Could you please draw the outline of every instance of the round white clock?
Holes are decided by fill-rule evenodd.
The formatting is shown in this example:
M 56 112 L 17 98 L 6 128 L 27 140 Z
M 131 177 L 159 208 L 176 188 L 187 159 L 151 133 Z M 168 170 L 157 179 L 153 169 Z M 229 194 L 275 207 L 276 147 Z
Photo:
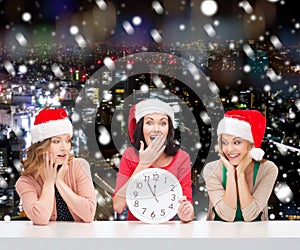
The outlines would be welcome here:
M 138 173 L 129 180 L 126 192 L 126 199 L 128 207 L 132 214 L 138 219 L 143 222 L 150 223 L 162 223 L 170 220 L 175 216 L 180 205 L 178 201 L 183 195 L 181 186 L 177 178 L 173 174 L 166 170 L 159 168 L 148 168 Z

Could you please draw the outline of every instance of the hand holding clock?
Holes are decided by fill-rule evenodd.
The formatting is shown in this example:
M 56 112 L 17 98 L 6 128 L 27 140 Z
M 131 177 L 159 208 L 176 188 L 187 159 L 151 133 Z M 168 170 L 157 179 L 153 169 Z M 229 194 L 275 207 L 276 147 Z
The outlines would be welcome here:
M 194 214 L 194 210 L 193 206 L 190 201 L 187 200 L 186 196 L 182 196 L 179 200 L 180 205 L 177 212 L 178 216 L 182 222 L 188 222 L 192 220 L 193 220 Z

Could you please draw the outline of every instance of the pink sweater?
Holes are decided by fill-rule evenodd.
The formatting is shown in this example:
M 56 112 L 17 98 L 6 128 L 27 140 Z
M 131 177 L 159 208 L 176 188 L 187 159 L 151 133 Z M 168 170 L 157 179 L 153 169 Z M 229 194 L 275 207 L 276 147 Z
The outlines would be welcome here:
M 96 209 L 96 195 L 91 176 L 90 167 L 87 161 L 81 158 L 74 158 L 71 163 L 65 177 L 65 183 L 69 186 L 72 191 L 78 195 L 78 201 L 76 202 L 76 206 L 72 207 L 68 206 L 75 222 L 89 222 L 93 221 Z M 50 221 L 56 221 L 57 215 L 55 197 L 53 195 L 54 203 L 53 209 L 46 204 L 38 200 L 41 194 L 43 185 L 43 181 L 41 177 L 36 180 L 34 177 L 29 175 L 30 176 L 21 176 L 16 183 L 16 189 L 22 201 L 23 208 L 27 216 L 34 224 L 41 225 L 46 225 Z

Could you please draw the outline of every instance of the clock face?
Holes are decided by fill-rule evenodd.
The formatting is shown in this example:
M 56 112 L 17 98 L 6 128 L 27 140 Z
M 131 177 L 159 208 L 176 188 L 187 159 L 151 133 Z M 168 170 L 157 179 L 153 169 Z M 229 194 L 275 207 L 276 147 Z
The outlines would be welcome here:
M 182 197 L 182 188 L 177 178 L 173 174 L 166 170 L 158 168 L 148 168 L 138 173 L 133 177 L 129 181 L 126 192 L 126 199 L 128 207 L 134 216 L 141 221 L 148 223 L 160 223 L 168 221 L 176 215 L 179 205 L 178 199 Z

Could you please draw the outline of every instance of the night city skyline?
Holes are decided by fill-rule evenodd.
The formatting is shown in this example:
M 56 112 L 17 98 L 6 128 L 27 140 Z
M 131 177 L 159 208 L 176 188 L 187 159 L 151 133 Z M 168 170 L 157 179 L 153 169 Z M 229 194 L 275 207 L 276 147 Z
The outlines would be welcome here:
M 267 130 L 263 144 L 267 159 L 274 161 L 279 169 L 279 176 L 269 206 L 270 220 L 300 220 L 299 175 L 300 144 L 298 131 L 300 103 L 299 99 L 300 57 L 300 20 L 294 2 L 273 0 L 237 1 L 190 0 L 182 1 L 140 1 L 68 0 L 36 1 L 22 0 L 14 1 L 0 0 L 0 104 L 1 108 L 0 123 L 15 128 L 22 115 L 30 120 L 24 129 L 28 132 L 33 114 L 45 105 L 63 106 L 73 113 L 82 108 L 80 123 L 73 117 L 78 134 L 74 141 L 75 153 L 90 160 L 95 183 L 103 199 L 98 208 L 98 219 L 112 220 L 113 214 L 109 195 L 113 190 L 122 148 L 127 142 L 126 119 L 118 120 L 116 114 L 126 118 L 132 95 L 149 96 L 159 90 L 159 96 L 171 102 L 178 100 L 196 122 L 196 126 L 182 114 L 177 115 L 184 120 L 178 125 L 178 133 L 187 141 L 192 141 L 193 145 L 187 148 L 194 160 L 193 173 L 196 219 L 202 220 L 207 210 L 207 193 L 200 173 L 209 155 L 217 156 L 213 150 L 212 139 L 215 135 L 212 120 L 219 118 L 222 112 L 233 108 L 258 109 L 267 116 Z M 14 167 L 0 169 L 6 182 L 17 177 L 19 170 L 9 155 L 12 151 L 4 151 L 3 162 Z M 202 91 L 208 91 L 222 107 L 211 113 L 207 112 L 211 107 L 204 98 Z M 10 211 L 14 215 L 18 203 L 11 205 L 11 199 L 2 205 L 10 208 L 0 213 L 0 220 Z M 110 144 L 102 143 L 100 138 L 103 131 L 111 136 Z M 145 67 L 144 72 L 134 73 L 138 67 Z M 95 144 L 91 143 L 91 137 L 99 138 Z M 201 80 L 194 80 L 200 71 Z M 207 114 L 211 115 L 209 123 L 205 118 Z M 0 195 L 10 196 L 4 190 Z M 204 2 L 214 3 L 207 7 Z M 89 137 L 87 131 L 93 131 Z M 10 175 L 11 168 L 15 176 Z M 7 186 L 13 186 L 12 180 Z

